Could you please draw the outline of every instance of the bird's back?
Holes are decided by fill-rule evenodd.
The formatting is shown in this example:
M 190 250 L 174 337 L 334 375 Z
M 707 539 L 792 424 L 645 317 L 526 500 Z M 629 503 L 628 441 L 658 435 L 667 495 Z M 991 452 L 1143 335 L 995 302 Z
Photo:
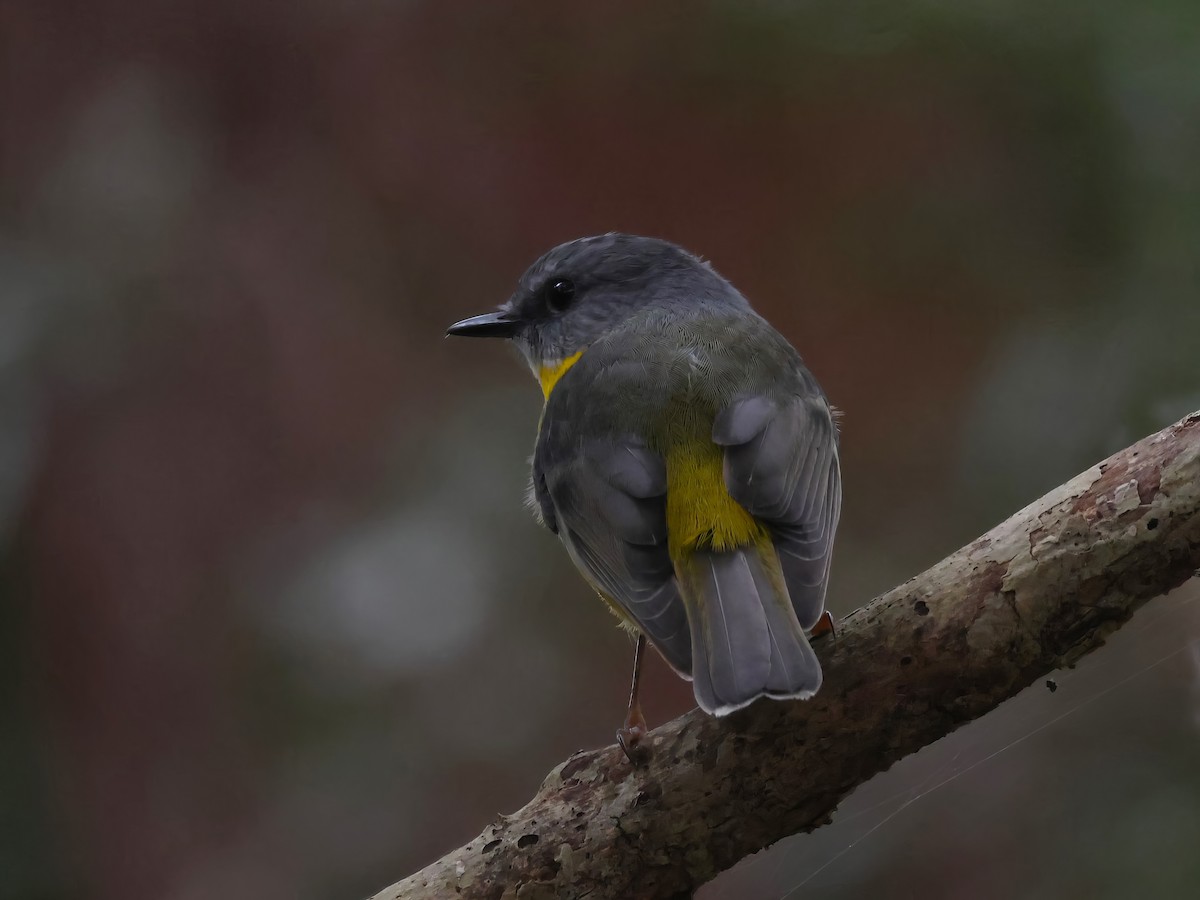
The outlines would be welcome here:
M 549 395 L 535 459 L 535 483 L 541 482 L 540 500 L 547 515 L 569 521 L 563 540 L 581 568 L 616 608 L 627 611 L 677 669 L 694 677 L 697 701 L 709 711 L 725 713 L 762 696 L 810 696 L 820 683 L 820 670 L 793 608 L 776 522 L 735 493 L 742 485 L 729 476 L 754 484 L 756 460 L 743 478 L 726 464 L 727 454 L 755 444 L 766 449 L 762 476 L 769 483 L 787 482 L 787 469 L 804 469 L 784 457 L 836 463 L 831 426 L 818 435 L 829 409 L 794 349 L 765 321 L 750 311 L 720 309 L 700 316 L 650 310 L 590 347 Z M 809 566 L 797 580 L 805 615 L 823 603 L 828 548 L 834 523 L 825 511 L 819 514 L 827 529 L 815 583 Z M 775 410 L 780 423 L 763 421 L 748 441 L 736 441 L 739 421 L 761 409 Z M 826 410 L 806 436 L 792 412 L 807 403 Z M 717 439 L 726 419 L 731 421 L 735 446 Z M 804 441 L 823 451 L 810 453 Z

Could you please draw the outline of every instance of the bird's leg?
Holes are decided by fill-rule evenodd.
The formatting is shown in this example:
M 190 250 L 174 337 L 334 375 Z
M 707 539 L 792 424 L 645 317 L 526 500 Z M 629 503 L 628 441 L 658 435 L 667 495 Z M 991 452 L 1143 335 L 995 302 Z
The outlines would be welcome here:
M 834 620 L 830 612 L 826 609 L 822 614 L 810 632 L 810 637 L 815 639 L 824 635 L 829 634 L 836 638 L 836 629 L 834 625 Z
M 646 723 L 640 707 L 639 694 L 640 675 L 642 656 L 646 641 L 644 634 L 638 633 L 635 649 L 633 673 L 626 718 L 623 726 L 616 733 L 618 743 L 631 763 L 636 766 L 644 763 L 648 757 L 648 749 L 640 744 L 647 731 Z

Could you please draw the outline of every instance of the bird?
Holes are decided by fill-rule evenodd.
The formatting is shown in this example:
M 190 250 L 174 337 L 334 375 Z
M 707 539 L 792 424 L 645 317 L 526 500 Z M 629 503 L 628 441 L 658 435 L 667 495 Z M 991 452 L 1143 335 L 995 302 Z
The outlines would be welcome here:
M 516 346 L 541 386 L 544 402 L 532 457 L 529 504 L 542 524 L 557 536 L 581 575 L 635 637 L 634 670 L 624 724 L 617 730 L 617 741 L 635 764 L 647 754 L 639 691 L 643 653 L 647 640 L 678 675 L 691 682 L 697 705 L 709 715 L 725 716 L 763 697 L 779 700 L 811 698 L 823 682 L 820 664 L 807 636 L 833 625 L 824 607 L 842 496 L 837 414 L 799 354 L 710 263 L 668 240 L 611 232 L 566 242 L 546 252 L 523 273 L 512 296 L 495 310 L 450 325 L 447 336 L 504 338 Z

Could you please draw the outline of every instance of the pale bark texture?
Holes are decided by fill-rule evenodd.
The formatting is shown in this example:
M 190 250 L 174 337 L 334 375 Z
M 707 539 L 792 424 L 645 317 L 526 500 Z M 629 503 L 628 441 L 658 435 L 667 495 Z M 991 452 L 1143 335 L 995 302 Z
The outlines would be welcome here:
M 472 842 L 376 895 L 376 900 L 440 897 L 489 898 L 578 898 L 685 897 L 719 872 L 780 838 L 823 825 L 846 794 L 896 761 L 984 714 L 1031 683 L 1095 649 L 1143 603 L 1182 584 L 1200 568 L 1200 413 L 1196 413 L 1082 473 L 922 574 L 878 598 L 840 622 L 837 637 L 818 643 L 826 678 L 820 693 L 809 702 L 762 702 L 721 720 L 694 711 L 652 731 L 649 766 L 633 769 L 615 746 L 577 754 L 551 772 L 535 797 L 513 815 L 500 816 Z

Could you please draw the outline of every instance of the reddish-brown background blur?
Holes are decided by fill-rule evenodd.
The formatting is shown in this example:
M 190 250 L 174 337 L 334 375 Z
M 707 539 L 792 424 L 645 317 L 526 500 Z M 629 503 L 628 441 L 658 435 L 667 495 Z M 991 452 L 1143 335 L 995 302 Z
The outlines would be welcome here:
M 2 898 L 352 898 L 367 894 L 451 848 L 528 798 L 547 769 L 576 748 L 609 742 L 621 711 L 630 645 L 521 504 L 539 396 L 503 347 L 442 341 L 445 324 L 503 301 L 526 263 L 556 241 L 613 229 L 667 236 L 713 260 L 799 348 L 844 416 L 846 502 L 830 604 L 843 615 L 1117 447 L 1200 406 L 1200 15 L 1194 2 L 643 3 L 188 0 L 8 0 L 0 9 L 0 890 Z M 872 783 L 822 833 L 783 842 L 706 887 L 704 897 L 1184 897 L 1200 892 L 1200 627 L 1194 586 L 1154 604 L 1052 694 L 1040 687 Z M 690 707 L 689 690 L 654 661 L 645 694 L 656 723 Z

